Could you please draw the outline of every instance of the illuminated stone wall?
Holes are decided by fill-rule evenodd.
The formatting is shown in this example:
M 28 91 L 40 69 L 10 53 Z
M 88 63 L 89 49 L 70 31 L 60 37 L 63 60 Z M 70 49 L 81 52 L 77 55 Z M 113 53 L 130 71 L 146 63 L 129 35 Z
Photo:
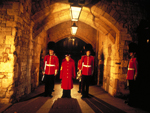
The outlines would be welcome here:
M 126 34 L 125 30 L 122 30 L 122 32 L 118 32 L 116 35 L 116 39 L 114 44 L 108 35 L 106 35 L 99 33 L 98 38 L 99 36 L 98 53 L 98 85 L 100 85 L 102 84 L 103 89 L 109 93 L 114 96 L 122 92 L 125 88 L 126 83 L 126 79 L 128 60 L 128 44 L 132 41 L 132 37 L 131 36 Z
M 41 50 L 45 51 L 46 43 L 45 45 L 45 40 L 47 35 L 43 34 L 35 39 L 32 39 L 32 28 L 34 24 L 35 23 L 31 21 L 30 15 L 31 11 L 31 1 L 29 0 L 18 2 L 5 2 L 5 3 L 1 5 L 0 10 L 0 41 L 0 103 L 6 103 L 10 102 L 19 101 L 20 97 L 29 93 L 38 86 L 39 82 L 39 70 L 40 56 Z
M 100 34 L 99 37 L 99 51 L 98 56 L 99 62 L 98 66 L 100 70 L 99 69 L 98 75 L 100 75 L 101 76 L 99 81 L 100 81 L 102 82 L 99 84 L 103 84 L 102 86 L 104 90 L 108 92 L 112 95 L 115 95 L 116 91 L 116 85 L 115 87 L 116 82 L 115 80 L 117 79 L 118 75 L 118 66 L 114 64 L 119 61 L 119 59 L 118 50 L 117 45 L 119 45 L 117 41 L 114 44 L 110 39 L 108 35 L 106 35 Z M 102 68 L 103 65 L 103 70 Z
M 6 103 L 18 100 L 21 95 L 28 94 L 30 91 L 30 76 L 29 71 L 30 69 L 28 68 L 30 63 L 29 64 L 30 42 L 31 37 L 30 28 L 30 14 L 31 8 L 28 0 L 23 6 L 23 3 L 15 2 L 5 2 L 0 8 L 0 13 L 1 17 L 0 21 L 1 23 L 0 27 L 1 27 L 0 31 L 1 33 L 0 38 L 1 36 L 0 49 L 0 102 L 2 103 Z
M 38 69 L 40 69 L 40 56 L 44 58 L 45 54 L 46 55 L 47 39 L 47 34 L 43 34 L 39 36 L 35 39 L 33 39 L 32 43 L 33 51 L 32 49 L 33 53 L 32 60 L 31 77 L 31 90 L 33 90 L 39 85 L 39 81 L 42 81 L 38 79 L 41 77 L 38 77 L 42 75 L 39 75 L 39 71 L 42 71 Z
M 66 3 L 61 2 L 53 3 L 48 0 L 38 1 L 35 0 L 31 3 L 32 0 L 8 0 L 11 1 L 16 1 L 14 2 L 7 2 L 7 1 L 0 5 L 0 72 L 0 103 L 6 103 L 19 100 L 21 96 L 28 94 L 38 86 L 39 82 L 39 76 L 40 58 L 45 56 L 46 52 L 46 44 L 50 41 L 54 41 L 56 42 L 71 35 L 70 32 L 71 21 L 70 14 L 70 5 L 65 2 Z M 95 65 L 97 69 L 98 85 L 103 83 L 103 88 L 112 95 L 115 95 L 123 90 L 125 86 L 128 61 L 127 55 L 128 47 L 128 43 L 131 41 L 136 41 L 137 37 L 135 31 L 141 19 L 144 19 L 144 11 L 142 12 L 134 0 L 130 2 L 122 0 L 112 0 L 112 2 L 102 0 L 90 7 L 83 7 L 79 20 L 77 23 L 78 29 L 76 36 L 87 43 L 91 43 L 96 53 L 96 61 Z

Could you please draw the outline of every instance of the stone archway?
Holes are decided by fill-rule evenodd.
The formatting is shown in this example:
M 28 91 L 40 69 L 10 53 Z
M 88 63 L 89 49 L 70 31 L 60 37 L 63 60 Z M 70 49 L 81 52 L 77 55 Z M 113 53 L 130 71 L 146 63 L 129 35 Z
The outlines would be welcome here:
M 43 0 L 39 1 L 35 0 L 26 0 L 22 1 L 10 0 L 3 3 L 0 7 L 1 12 L 0 13 L 2 22 L 0 31 L 2 35 L 0 37 L 4 40 L 0 41 L 1 47 L 0 59 L 1 65 L 0 63 L 1 81 L 1 88 L 4 88 L 4 92 L 6 90 L 6 86 L 11 86 L 14 90 L 18 88 L 19 89 L 16 95 L 17 100 L 18 98 L 25 94 L 26 87 L 28 87 L 28 93 L 30 93 L 30 89 L 31 85 L 30 80 L 32 73 L 31 72 L 32 64 L 39 64 L 40 51 L 42 47 L 46 51 L 46 45 L 48 41 L 53 40 L 58 41 L 68 36 L 71 36 L 70 29 L 71 22 L 70 13 L 70 3 L 66 0 L 62 1 L 57 0 L 57 2 L 53 0 Z M 121 0 L 114 0 L 108 1 L 104 0 L 98 1 L 94 3 L 89 0 L 85 0 L 87 4 L 83 6 L 83 8 L 78 22 L 79 30 L 76 35 L 79 38 L 93 45 L 93 47 L 96 51 L 96 57 L 98 61 L 99 57 L 98 54 L 103 47 L 103 52 L 106 59 L 108 56 L 107 48 L 110 43 L 112 47 L 111 63 L 113 66 L 110 73 L 113 78 L 110 81 L 110 94 L 115 95 L 118 89 L 116 87 L 116 81 L 120 81 L 120 84 L 124 79 L 125 75 L 122 71 L 122 69 L 127 66 L 123 63 L 127 61 L 123 59 L 123 51 L 126 41 L 136 41 L 136 34 L 134 31 L 137 27 L 141 19 L 146 17 L 146 13 L 139 8 L 138 3 L 134 0 L 127 1 Z M 14 61 L 15 57 L 14 53 L 17 53 L 19 59 L 20 58 L 19 64 L 21 64 L 19 68 L 22 70 L 22 75 L 21 82 L 17 88 L 14 84 L 18 78 L 18 74 L 14 74 L 19 72 L 16 67 L 18 62 Z M 8 91 L 7 97 L 2 98 L 0 101 L 7 100 L 8 103 L 12 94 L 12 90 Z M 38 51 L 33 48 L 33 44 L 38 45 Z M 35 53 L 38 53 L 36 58 L 33 60 Z M 58 28 L 53 32 L 50 31 L 54 28 Z M 104 59 L 104 68 L 107 63 Z M 65 24 L 65 26 L 61 27 L 62 24 Z M 30 50 L 28 54 L 26 50 Z M 7 76 L 7 78 L 3 78 L 3 76 Z M 39 85 L 37 81 L 36 86 Z M 11 69 L 6 68 L 4 67 L 8 67 Z M 28 66 L 26 65 L 28 62 Z M 1 93 L 3 94 L 3 90 Z
M 106 57 L 106 59 L 110 59 L 108 57 L 107 49 L 109 44 L 113 45 L 112 46 L 112 52 L 111 59 L 109 62 L 112 66 L 111 72 L 110 73 L 111 79 L 108 80 L 108 84 L 110 81 L 110 84 L 105 85 L 107 86 L 111 88 L 108 92 L 113 95 L 115 95 L 118 89 L 116 86 L 116 81 L 122 81 L 123 77 L 126 75 L 122 73 L 122 69 L 127 66 L 123 64 L 125 61 L 123 58 L 123 49 L 125 45 L 124 43 L 127 41 L 132 41 L 136 37 L 134 32 L 132 32 L 137 26 L 136 22 L 137 23 L 139 23 L 140 19 L 133 20 L 130 18 L 137 16 L 134 13 L 127 15 L 127 10 L 129 14 L 129 12 L 126 6 L 132 7 L 134 11 L 138 9 L 137 8 L 136 4 L 134 7 L 129 5 L 129 3 L 128 2 L 120 1 L 120 3 L 116 2 L 110 2 L 102 0 L 98 2 L 90 5 L 88 5 L 83 7 L 79 20 L 77 23 L 79 27 L 80 30 L 78 30 L 76 36 L 81 39 L 93 45 L 94 49 L 98 51 L 99 53 L 100 49 L 95 47 L 99 46 L 98 45 L 103 47 L 104 54 Z M 36 12 L 32 16 L 33 22 L 35 23 L 33 36 L 35 39 L 42 34 L 46 34 L 48 37 L 48 41 L 54 41 L 56 42 L 66 37 L 71 36 L 70 28 L 71 24 L 70 17 L 70 12 L 69 10 L 70 6 L 68 2 L 62 3 L 54 2 L 46 7 L 45 7 Z M 107 61 L 104 61 L 104 67 L 107 67 Z M 98 61 L 99 57 L 98 55 L 96 61 Z M 48 12 L 47 11 L 48 9 L 52 9 Z M 42 18 L 37 16 L 42 15 Z M 63 6 L 61 7 L 57 7 L 61 5 Z M 124 6 L 124 10 L 120 10 L 123 8 Z M 133 4 L 132 1 L 130 4 Z M 84 28 L 89 28 L 87 29 Z

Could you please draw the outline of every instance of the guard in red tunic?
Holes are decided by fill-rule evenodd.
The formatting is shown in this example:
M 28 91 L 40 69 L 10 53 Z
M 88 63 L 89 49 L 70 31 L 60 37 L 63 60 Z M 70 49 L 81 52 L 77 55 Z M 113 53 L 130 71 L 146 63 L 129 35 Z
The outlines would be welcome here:
M 133 105 L 135 98 L 135 94 L 134 96 L 135 90 L 134 91 L 135 87 L 134 89 L 135 84 L 134 86 L 135 82 L 134 82 L 136 79 L 138 70 L 137 69 L 138 62 L 137 61 L 136 56 L 135 58 L 136 53 L 136 49 L 137 47 L 135 43 L 130 43 L 129 46 L 129 51 L 131 59 L 130 59 L 128 67 L 127 77 L 126 78 L 129 82 L 129 90 L 130 92 L 129 99 L 130 100 L 126 101 L 129 105 Z
M 56 76 L 58 72 L 59 66 L 59 61 L 57 56 L 55 55 L 54 54 L 55 42 L 49 42 L 48 45 L 49 54 L 44 57 L 44 67 L 43 65 L 44 69 L 43 73 L 45 76 L 44 80 L 45 82 L 45 96 L 49 96 L 52 97 L 51 93 L 52 95 L 52 93 L 54 82 L 54 76 Z
M 86 55 L 82 56 L 81 59 L 82 65 L 80 65 L 80 71 L 82 71 L 82 87 L 81 85 L 82 89 L 82 97 L 80 98 L 83 98 L 88 97 L 89 89 L 90 80 L 92 75 L 93 75 L 94 69 L 94 57 L 90 55 L 92 51 L 92 46 L 89 44 L 88 43 L 85 47 Z
M 62 79 L 61 84 L 61 88 L 63 89 L 63 93 L 62 98 L 68 97 L 66 98 L 71 98 L 70 91 L 73 87 L 73 77 L 75 80 L 76 74 L 75 67 L 75 63 L 73 59 L 72 60 L 69 54 L 68 54 L 66 55 L 65 56 L 65 60 L 64 58 L 61 65 L 60 74 L 60 79 Z

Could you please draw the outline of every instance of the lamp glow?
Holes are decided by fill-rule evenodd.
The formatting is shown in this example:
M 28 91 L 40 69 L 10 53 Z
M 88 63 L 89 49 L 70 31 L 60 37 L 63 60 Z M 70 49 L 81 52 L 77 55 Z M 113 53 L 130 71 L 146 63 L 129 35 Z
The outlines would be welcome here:
M 78 6 L 71 6 L 71 20 L 74 21 L 78 21 L 79 20 L 79 16 L 81 12 L 81 10 L 82 8 Z
M 78 28 L 75 24 L 75 22 L 71 28 L 71 34 L 74 35 L 76 34 Z

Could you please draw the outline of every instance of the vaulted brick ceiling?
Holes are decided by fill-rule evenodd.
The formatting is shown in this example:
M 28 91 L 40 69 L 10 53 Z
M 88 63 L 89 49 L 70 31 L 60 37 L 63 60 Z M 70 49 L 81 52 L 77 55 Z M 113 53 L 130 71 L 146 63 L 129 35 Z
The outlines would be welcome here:
M 78 30 L 76 36 L 77 37 L 85 41 L 86 42 L 93 43 L 94 45 L 95 41 L 96 33 L 98 31 L 103 34 L 108 35 L 111 37 L 112 42 L 115 42 L 116 34 L 117 33 L 122 29 L 122 25 L 125 24 L 129 24 L 122 21 L 126 20 L 122 16 L 121 18 L 121 14 L 117 12 L 114 8 L 110 3 L 111 2 L 106 2 L 103 0 L 102 1 L 96 0 L 98 2 L 93 3 L 92 0 L 85 0 L 86 2 L 81 6 L 83 6 L 82 11 L 80 15 L 79 21 L 76 23 L 78 27 Z M 32 7 L 32 19 L 34 23 L 33 36 L 33 38 L 35 38 L 39 35 L 43 33 L 48 33 L 49 40 L 58 41 L 69 36 L 71 36 L 71 33 L 70 28 L 72 24 L 71 20 L 70 11 L 70 3 L 66 0 L 33 0 Z

